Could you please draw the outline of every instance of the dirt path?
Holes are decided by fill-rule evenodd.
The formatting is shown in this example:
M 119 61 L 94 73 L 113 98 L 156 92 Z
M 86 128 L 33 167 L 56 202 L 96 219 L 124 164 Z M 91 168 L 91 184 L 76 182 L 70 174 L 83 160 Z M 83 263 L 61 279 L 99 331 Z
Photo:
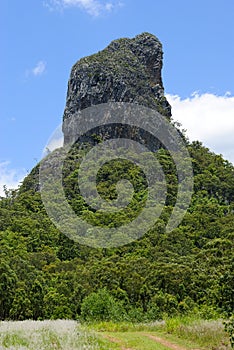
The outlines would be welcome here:
M 177 345 L 168 341 L 169 340 L 164 339 L 160 337 L 149 334 L 144 334 L 142 335 L 146 336 L 151 339 L 167 347 L 172 350 L 187 350 L 187 349 L 179 345 Z M 200 350 L 198 349 L 193 349 L 196 350 Z
M 142 336 L 145 336 L 166 347 L 171 350 L 189 350 L 179 345 L 172 343 L 169 341 L 160 337 L 146 333 L 139 333 L 137 334 L 142 334 Z M 101 335 L 105 338 L 111 342 L 118 344 L 121 346 L 121 350 L 135 350 L 129 347 L 127 348 L 122 345 L 122 341 L 120 339 L 107 335 Z M 198 349 L 193 349 L 196 350 L 200 350 Z
M 121 348 L 121 350 L 133 350 L 135 349 L 129 348 L 127 348 L 123 346 L 121 340 L 110 336 L 108 335 L 102 335 L 103 337 L 111 342 L 115 343 L 120 344 Z

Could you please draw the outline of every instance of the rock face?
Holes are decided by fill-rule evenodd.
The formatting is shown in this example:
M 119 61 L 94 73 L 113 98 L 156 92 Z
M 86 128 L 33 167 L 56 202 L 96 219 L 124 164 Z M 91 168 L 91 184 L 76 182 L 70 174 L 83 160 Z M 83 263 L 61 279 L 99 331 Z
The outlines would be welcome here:
M 161 43 L 154 35 L 147 33 L 143 33 L 132 39 L 124 38 L 113 41 L 107 48 L 93 55 L 81 59 L 73 66 L 68 84 L 67 99 L 63 119 L 64 121 L 74 114 L 88 107 L 108 102 L 127 102 L 136 103 L 156 110 L 170 119 L 171 113 L 171 108 L 165 97 L 161 75 L 163 51 Z M 66 127 L 66 123 L 64 123 L 63 128 L 65 143 L 70 141 L 70 132 Z

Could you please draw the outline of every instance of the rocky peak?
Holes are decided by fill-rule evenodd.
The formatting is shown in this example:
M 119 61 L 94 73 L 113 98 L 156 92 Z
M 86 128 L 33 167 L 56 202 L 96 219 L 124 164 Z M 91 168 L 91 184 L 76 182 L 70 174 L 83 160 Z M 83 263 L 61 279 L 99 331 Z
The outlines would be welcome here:
M 93 105 L 109 102 L 127 102 L 136 103 L 156 110 L 170 119 L 171 113 L 171 109 L 169 104 L 164 96 L 164 90 L 161 75 L 163 51 L 161 43 L 154 35 L 147 33 L 143 33 L 131 39 L 125 38 L 112 41 L 104 50 L 90 56 L 82 58 L 72 67 L 70 78 L 68 84 L 67 99 L 63 119 L 65 120 L 75 113 Z M 70 139 L 64 123 L 63 129 L 65 138 L 65 142 Z

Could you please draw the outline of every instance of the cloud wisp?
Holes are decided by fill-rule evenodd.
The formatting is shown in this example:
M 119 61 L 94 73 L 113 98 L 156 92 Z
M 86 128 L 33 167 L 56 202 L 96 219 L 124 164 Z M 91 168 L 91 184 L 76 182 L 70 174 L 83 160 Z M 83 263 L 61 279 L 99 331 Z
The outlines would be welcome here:
M 38 61 L 38 62 L 33 68 L 29 69 L 28 68 L 25 72 L 26 79 L 27 78 L 31 77 L 29 76 L 38 77 L 44 74 L 46 70 L 46 62 L 41 60 L 42 61 Z
M 39 61 L 36 65 L 32 70 L 32 74 L 35 76 L 39 76 L 43 74 L 45 71 L 46 67 L 46 63 L 43 61 Z
M 42 158 L 46 156 L 53 151 L 58 148 L 62 147 L 64 143 L 64 136 L 62 130 L 62 124 L 60 124 L 54 132 L 49 141 L 47 145 L 43 150 L 42 154 Z
M 97 17 L 105 13 L 111 12 L 115 8 L 120 6 L 122 4 L 119 2 L 108 1 L 94 0 L 47 0 L 44 4 L 45 6 L 51 10 L 56 10 L 63 11 L 64 9 L 77 7 L 84 11 L 88 14 L 93 17 Z
M 234 164 L 234 96 L 227 92 L 224 96 L 219 96 L 209 93 L 200 94 L 196 92 L 189 97 L 183 100 L 180 96 L 167 94 L 166 96 L 172 107 L 172 111 L 173 119 L 181 123 L 183 128 L 187 130 L 186 135 L 189 137 L 190 141 L 199 140 L 206 146 L 216 153 L 221 154 Z
M 10 162 L 8 161 L 3 161 L 5 162 L 0 162 L 0 196 L 4 196 L 5 195 L 4 191 L 4 187 L 5 185 L 7 189 L 16 189 L 20 183 L 26 175 L 26 171 L 22 169 L 14 169 L 10 167 Z

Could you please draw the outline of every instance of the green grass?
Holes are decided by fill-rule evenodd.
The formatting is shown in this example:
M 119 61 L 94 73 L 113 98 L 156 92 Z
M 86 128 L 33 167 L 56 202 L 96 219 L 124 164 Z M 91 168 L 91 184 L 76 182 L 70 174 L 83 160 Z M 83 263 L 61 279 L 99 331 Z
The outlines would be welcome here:
M 164 329 L 167 334 L 175 335 L 179 338 L 193 343 L 200 347 L 208 349 L 230 349 L 228 337 L 224 330 L 223 320 L 208 320 L 196 319 L 192 317 L 179 317 L 166 320 Z
M 147 334 L 154 335 L 186 349 L 225 350 L 231 349 L 229 342 L 228 335 L 224 332 L 224 328 L 222 320 L 203 320 L 192 317 L 175 317 L 164 321 L 137 324 L 131 323 L 122 323 L 104 322 L 86 325 L 81 325 L 75 321 L 64 320 L 50 321 L 29 321 L 7 322 L 0 322 L 0 350 L 102 350 L 118 350 L 130 348 L 136 350 L 168 350 L 169 348 L 147 337 Z
M 132 348 L 136 350 L 144 350 L 142 349 L 151 350 L 168 350 L 168 347 L 166 347 L 158 343 L 157 343 L 153 340 L 146 337 L 143 333 L 139 332 L 117 332 L 115 333 L 106 333 L 111 337 L 116 338 L 120 340 L 121 342 L 121 346 L 123 346 L 126 348 Z
M 222 320 L 206 320 L 198 319 L 195 317 L 190 316 L 186 317 L 179 317 L 169 318 L 164 321 L 137 324 L 131 323 L 121 323 L 103 322 L 87 326 L 90 329 L 94 329 L 100 333 L 119 338 L 120 339 L 127 339 L 135 334 L 138 338 L 138 336 L 142 337 L 144 333 L 146 334 L 156 335 L 171 342 L 189 349 L 196 348 L 210 350 L 227 350 L 231 349 L 229 342 L 228 336 L 225 332 L 223 322 Z
M 86 324 L 86 329 L 94 330 L 100 332 L 126 332 L 133 331 L 131 332 L 150 331 L 158 330 L 160 329 L 164 329 L 165 323 L 165 321 L 158 321 L 146 323 L 141 323 L 121 322 L 118 323 L 110 321 L 108 322 L 101 322 Z

